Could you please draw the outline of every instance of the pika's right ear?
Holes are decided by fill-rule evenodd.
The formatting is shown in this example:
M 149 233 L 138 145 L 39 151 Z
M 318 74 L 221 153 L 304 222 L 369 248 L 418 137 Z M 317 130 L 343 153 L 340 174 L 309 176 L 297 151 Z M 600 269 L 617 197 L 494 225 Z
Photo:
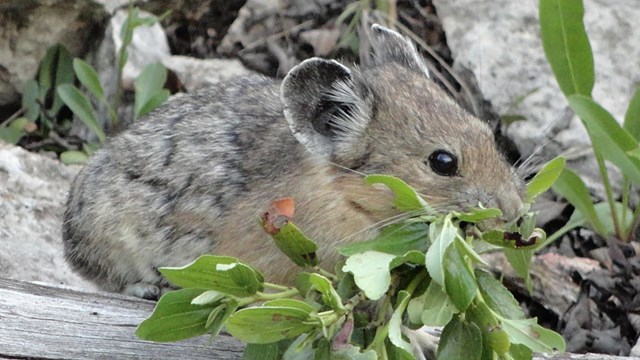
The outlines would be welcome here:
M 371 42 L 374 52 L 374 64 L 380 65 L 393 62 L 423 74 L 430 78 L 428 69 L 423 59 L 418 52 L 413 42 L 408 38 L 403 36 L 397 32 L 374 23 L 371 28 Z
M 369 123 L 371 106 L 371 100 L 365 88 L 357 86 L 354 74 L 348 68 L 336 61 L 317 58 L 313 58 L 304 61 L 290 71 L 284 79 L 281 88 L 281 99 L 284 105 L 284 114 L 292 132 L 298 141 L 314 154 L 330 158 L 348 160 L 351 154 L 359 152 L 357 148 L 363 143 L 359 140 L 364 133 Z

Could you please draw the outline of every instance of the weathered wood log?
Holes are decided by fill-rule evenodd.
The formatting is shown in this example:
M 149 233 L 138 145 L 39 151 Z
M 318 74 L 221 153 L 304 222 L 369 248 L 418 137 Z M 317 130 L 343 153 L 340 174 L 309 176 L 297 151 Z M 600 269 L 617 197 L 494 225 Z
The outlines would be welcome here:
M 155 303 L 118 294 L 100 293 L 91 293 L 0 278 L 0 358 L 71 359 L 130 359 L 134 358 L 157 359 L 240 359 L 244 348 L 243 344 L 227 335 L 221 335 L 213 341 L 206 336 L 175 343 L 155 343 L 138 340 L 134 334 L 137 325 L 151 314 Z
M 226 335 L 221 335 L 213 341 L 206 336 L 176 343 L 153 343 L 140 340 L 135 337 L 134 332 L 137 325 L 152 312 L 155 303 L 118 294 L 100 293 L 89 293 L 71 289 L 11 280 L 0 277 L 0 358 L 26 359 L 131 359 L 135 358 L 156 359 L 241 359 L 244 344 Z M 553 355 L 536 355 L 534 359 L 573 360 L 618 360 L 627 358 L 597 354 L 576 355 L 572 354 L 555 354 Z

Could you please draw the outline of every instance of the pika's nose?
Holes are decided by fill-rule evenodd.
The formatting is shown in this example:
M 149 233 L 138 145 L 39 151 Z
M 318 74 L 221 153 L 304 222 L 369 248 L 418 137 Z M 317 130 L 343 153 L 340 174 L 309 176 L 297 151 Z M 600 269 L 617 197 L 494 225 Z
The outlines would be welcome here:
M 507 222 L 513 221 L 521 217 L 524 206 L 523 200 L 518 192 L 511 189 L 509 189 L 498 194 L 497 198 L 497 202 L 498 208 L 502 211 L 504 220 Z

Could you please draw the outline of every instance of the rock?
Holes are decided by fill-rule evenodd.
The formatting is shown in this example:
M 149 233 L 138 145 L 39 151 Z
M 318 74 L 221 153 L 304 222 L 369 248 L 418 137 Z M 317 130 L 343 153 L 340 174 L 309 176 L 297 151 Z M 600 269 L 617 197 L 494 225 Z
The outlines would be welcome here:
M 346 1 L 320 0 L 305 1 L 301 0 L 282 2 L 275 0 L 248 0 L 240 10 L 235 20 L 228 29 L 227 33 L 217 49 L 218 54 L 229 56 L 239 56 L 245 65 L 252 69 L 271 76 L 284 76 L 291 67 L 298 63 L 300 58 L 304 58 L 314 54 L 301 49 L 301 45 L 311 45 L 316 55 L 329 53 L 339 36 L 339 30 L 332 30 L 332 25 L 327 29 L 322 29 L 329 22 L 344 10 Z
M 475 75 L 475 80 L 485 98 L 490 101 L 495 111 L 500 115 L 507 113 L 524 115 L 527 120 L 514 123 L 509 128 L 507 134 L 517 145 L 524 158 L 542 146 L 540 157 L 546 160 L 560 153 L 578 153 L 574 160 L 585 163 L 585 169 L 580 172 L 590 178 L 587 182 L 598 186 L 601 182 L 593 161 L 584 161 L 586 157 L 590 158 L 589 141 L 581 122 L 571 111 L 553 76 L 544 54 L 539 34 L 537 1 L 515 2 L 507 0 L 492 1 L 460 0 L 456 1 L 434 0 L 438 14 L 443 24 L 456 66 L 470 69 Z M 636 59 L 640 58 L 640 28 L 635 25 L 640 15 L 640 11 L 635 0 L 624 0 L 613 3 L 605 0 L 585 0 L 585 23 L 594 53 L 596 77 L 593 97 L 621 121 L 629 101 L 640 81 L 640 67 L 634 65 Z M 524 100 L 514 107 L 517 99 L 524 96 Z
M 135 28 L 131 42 L 127 49 L 128 51 L 128 58 L 122 72 L 122 82 L 125 89 L 133 89 L 133 82 L 147 65 L 156 62 L 160 62 L 170 55 L 170 50 L 166 35 L 161 25 L 157 22 L 151 26 L 143 25 Z M 129 11 L 125 9 L 116 11 L 110 21 L 110 25 L 106 34 L 105 41 L 113 41 L 114 45 L 114 68 L 117 55 L 123 43 L 120 35 Z M 149 18 L 154 17 L 154 14 L 141 10 L 138 15 L 142 18 Z
M 0 73 L 0 105 L 5 105 L 18 101 L 25 83 L 35 76 L 40 61 L 44 56 L 48 48 L 58 43 L 64 45 L 70 52 L 72 56 L 82 57 L 94 46 L 95 39 L 100 39 L 104 30 L 105 22 L 108 15 L 101 6 L 91 1 L 65 0 L 56 1 L 38 0 L 29 1 L 17 0 L 11 0 L 0 3 Z
M 163 64 L 175 73 L 184 87 L 189 92 L 223 81 L 229 80 L 241 76 L 255 73 L 245 68 L 239 60 L 235 59 L 199 59 L 183 56 L 171 56 L 164 59 Z
M 237 51 L 265 41 L 265 36 L 280 31 L 281 27 L 276 20 L 279 7 L 277 0 L 248 0 L 246 4 L 239 10 L 237 17 L 228 30 L 217 50 L 218 54 L 229 55 L 233 55 Z
M 63 246 L 61 238 L 61 226 L 66 194 L 71 182 L 80 167 L 65 166 L 58 161 L 33 153 L 28 152 L 21 148 L 6 144 L 0 141 L 0 249 L 0 276 L 21 280 L 60 284 L 90 290 L 95 290 L 94 286 L 71 271 L 63 257 Z

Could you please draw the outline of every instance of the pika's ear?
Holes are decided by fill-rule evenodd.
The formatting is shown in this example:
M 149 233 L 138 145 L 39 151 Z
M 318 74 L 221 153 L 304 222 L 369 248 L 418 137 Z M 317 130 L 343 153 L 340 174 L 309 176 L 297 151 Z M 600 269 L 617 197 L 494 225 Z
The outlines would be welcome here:
M 313 58 L 304 61 L 290 71 L 284 79 L 281 88 L 281 99 L 284 105 L 284 113 L 293 134 L 300 143 L 313 153 L 319 155 L 330 158 L 348 160 L 352 154 L 359 152 L 358 147 L 366 146 L 363 141 L 359 141 L 367 128 L 370 118 L 372 100 L 368 90 L 364 86 L 359 86 L 354 74 L 346 67 L 336 61 Z
M 371 28 L 372 32 L 371 39 L 371 43 L 374 53 L 374 65 L 382 65 L 388 63 L 396 63 L 400 65 L 424 74 L 429 77 L 429 72 L 422 57 L 417 51 L 415 45 L 408 38 L 404 37 L 398 33 L 375 23 Z

